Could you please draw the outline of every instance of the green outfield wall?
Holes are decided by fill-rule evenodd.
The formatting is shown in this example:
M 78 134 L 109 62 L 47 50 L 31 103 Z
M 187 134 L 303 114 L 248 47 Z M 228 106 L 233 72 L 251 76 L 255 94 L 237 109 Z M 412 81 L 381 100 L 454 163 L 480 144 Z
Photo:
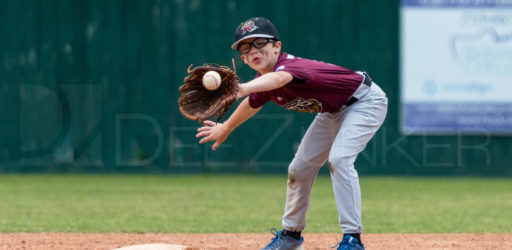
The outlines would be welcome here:
M 314 116 L 291 112 L 269 103 L 255 117 L 235 131 L 217 151 L 208 150 L 209 145 L 199 145 L 194 135 L 199 123 L 184 119 L 178 111 L 178 88 L 186 74 L 186 68 L 191 64 L 199 65 L 208 62 L 230 65 L 233 56 L 242 81 L 249 81 L 255 73 L 229 48 L 234 38 L 234 28 L 244 19 L 255 16 L 266 16 L 279 28 L 284 50 L 297 56 L 330 62 L 356 70 L 366 70 L 389 96 L 389 112 L 384 125 L 357 160 L 357 168 L 361 174 L 420 175 L 475 175 L 512 176 L 512 141 L 510 136 L 498 136 L 485 133 L 470 136 L 460 133 L 446 136 L 414 135 L 402 134 L 399 129 L 400 104 L 399 73 L 399 1 L 338 1 L 334 0 L 252 1 L 218 0 L 133 1 L 85 0 L 31 1 L 1 0 L 0 5 L 0 172 L 72 172 L 195 173 L 199 172 L 244 173 L 284 173 L 303 135 Z M 328 173 L 327 167 L 321 173 Z

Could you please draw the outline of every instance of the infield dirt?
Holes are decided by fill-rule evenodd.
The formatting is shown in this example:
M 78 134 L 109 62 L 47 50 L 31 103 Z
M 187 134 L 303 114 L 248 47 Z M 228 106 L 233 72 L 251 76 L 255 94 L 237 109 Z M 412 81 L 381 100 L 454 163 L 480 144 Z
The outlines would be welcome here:
M 203 249 L 259 249 L 270 241 L 272 234 L 164 234 L 144 233 L 136 234 L 114 233 L 5 233 L 0 235 L 0 249 L 111 249 L 131 245 L 155 243 L 177 244 L 186 245 L 190 250 Z M 425 249 L 512 249 L 512 233 L 483 233 L 481 234 L 365 234 L 362 239 L 367 249 L 412 249 L 416 250 Z M 305 233 L 304 249 L 329 249 L 340 241 L 341 237 L 339 234 L 321 234 Z

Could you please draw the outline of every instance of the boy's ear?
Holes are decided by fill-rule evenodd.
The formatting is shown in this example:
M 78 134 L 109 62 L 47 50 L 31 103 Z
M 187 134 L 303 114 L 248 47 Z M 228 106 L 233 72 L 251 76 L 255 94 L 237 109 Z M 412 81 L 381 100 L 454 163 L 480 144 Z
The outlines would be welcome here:
M 282 45 L 281 41 L 276 41 L 278 42 L 275 42 L 274 46 L 277 52 L 280 52 Z

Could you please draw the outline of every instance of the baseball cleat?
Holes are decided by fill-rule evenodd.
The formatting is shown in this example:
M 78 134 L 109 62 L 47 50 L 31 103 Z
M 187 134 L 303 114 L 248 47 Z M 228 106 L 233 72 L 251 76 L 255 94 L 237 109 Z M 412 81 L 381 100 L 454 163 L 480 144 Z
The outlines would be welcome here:
M 297 240 L 292 237 L 288 236 L 284 236 L 282 230 L 277 231 L 274 227 L 273 229 L 272 227 L 271 232 L 275 237 L 271 239 L 271 242 L 264 248 L 261 249 L 264 250 L 302 250 L 304 249 L 302 244 L 303 242 L 303 238 L 302 236 L 300 240 Z
M 345 235 L 342 240 L 337 246 L 337 250 L 363 250 L 365 249 L 363 244 L 361 243 L 355 238 L 349 235 Z

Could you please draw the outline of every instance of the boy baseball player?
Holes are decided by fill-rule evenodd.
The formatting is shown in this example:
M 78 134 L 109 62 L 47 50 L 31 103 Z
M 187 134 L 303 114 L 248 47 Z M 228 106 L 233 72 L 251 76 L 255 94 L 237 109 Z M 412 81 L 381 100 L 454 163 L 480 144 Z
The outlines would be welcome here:
M 204 122 L 204 126 L 198 129 L 197 137 L 202 137 L 198 143 L 214 142 L 212 149 L 216 150 L 226 139 L 233 130 L 258 112 L 266 102 L 271 101 L 287 109 L 302 112 L 318 113 L 302 139 L 301 143 L 288 169 L 287 195 L 284 215 L 282 219 L 283 230 L 271 230 L 275 236 L 264 249 L 302 249 L 303 238 L 300 233 L 305 227 L 305 217 L 309 204 L 312 186 L 320 168 L 327 161 L 329 165 L 339 217 L 339 223 L 344 234 L 341 242 L 337 245 L 338 249 L 364 249 L 360 236 L 363 229 L 361 221 L 361 196 L 358 175 L 354 167 L 355 160 L 382 124 L 387 113 L 387 97 L 380 87 L 372 81 L 368 74 L 327 63 L 301 58 L 282 52 L 278 32 L 274 25 L 267 19 L 259 17 L 246 20 L 237 26 L 235 33 L 236 41 L 231 47 L 239 52 L 242 60 L 258 73 L 253 80 L 239 85 L 238 99 L 247 96 L 224 123 Z

